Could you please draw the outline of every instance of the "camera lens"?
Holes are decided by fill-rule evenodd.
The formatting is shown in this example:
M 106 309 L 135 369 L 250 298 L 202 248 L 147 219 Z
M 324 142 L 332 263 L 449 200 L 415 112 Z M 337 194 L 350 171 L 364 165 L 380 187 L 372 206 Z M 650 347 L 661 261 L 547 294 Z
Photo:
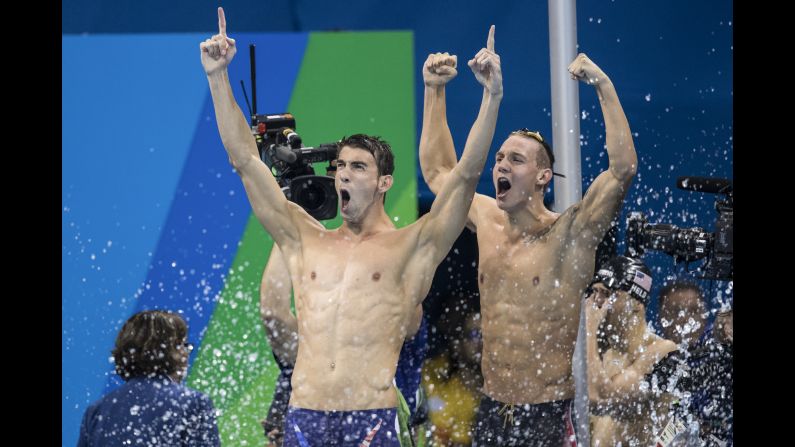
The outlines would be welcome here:
M 322 220 L 334 218 L 336 216 L 338 204 L 338 199 L 334 184 L 334 180 L 332 177 L 309 175 L 293 178 L 290 185 L 291 193 L 289 199 L 300 206 L 315 219 Z
M 301 190 L 297 191 L 296 202 L 306 209 L 310 214 L 322 206 L 326 200 L 326 191 L 320 186 L 315 184 L 310 180 L 303 184 Z

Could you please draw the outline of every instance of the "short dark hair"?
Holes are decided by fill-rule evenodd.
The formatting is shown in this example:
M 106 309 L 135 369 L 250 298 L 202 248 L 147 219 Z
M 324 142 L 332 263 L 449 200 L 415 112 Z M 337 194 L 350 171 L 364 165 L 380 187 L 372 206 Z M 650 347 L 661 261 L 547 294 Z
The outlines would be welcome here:
M 338 143 L 337 154 L 345 146 L 366 150 L 372 154 L 376 162 L 379 176 L 386 175 L 392 175 L 394 171 L 394 155 L 389 144 L 384 140 L 377 136 L 371 136 L 364 134 L 357 134 L 347 137 L 343 137 Z
M 150 377 L 156 375 L 166 375 L 171 376 L 184 366 L 185 353 L 179 349 L 185 341 L 187 336 L 187 324 L 181 316 L 171 312 L 156 310 L 149 310 L 136 313 L 128 319 L 117 336 L 112 354 L 114 359 L 116 372 L 126 381 L 136 377 Z

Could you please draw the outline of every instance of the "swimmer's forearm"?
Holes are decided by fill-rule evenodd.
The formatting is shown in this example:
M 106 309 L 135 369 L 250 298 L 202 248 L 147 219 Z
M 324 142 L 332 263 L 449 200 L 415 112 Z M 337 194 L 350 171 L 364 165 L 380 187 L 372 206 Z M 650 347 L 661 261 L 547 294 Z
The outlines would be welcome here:
M 423 124 L 419 146 L 420 167 L 425 181 L 434 193 L 438 193 L 448 173 L 455 167 L 457 161 L 453 141 L 446 116 L 446 97 L 445 86 L 425 86 L 425 94 L 423 116 Z
M 471 130 L 461 160 L 447 177 L 431 207 L 426 223 L 420 238 L 420 245 L 432 244 L 435 249 L 432 258 L 440 262 L 452 246 L 465 225 L 473 199 L 478 180 L 483 169 L 493 135 L 501 96 L 484 95 L 485 107 L 481 107 L 481 112 Z
M 483 102 L 484 106 L 472 127 L 461 159 L 447 178 L 432 205 L 429 215 L 433 222 L 432 227 L 438 228 L 432 232 L 431 240 L 437 238 L 448 231 L 445 227 L 455 227 L 459 220 L 463 225 L 468 214 L 477 184 L 484 166 L 496 124 L 497 114 L 502 95 L 494 96 L 484 93 Z M 458 229 L 455 233 L 454 241 L 462 230 Z M 446 241 L 440 241 L 439 246 L 445 246 Z
M 597 92 L 605 123 L 606 135 L 606 143 L 609 161 L 609 169 L 616 178 L 623 182 L 630 181 L 637 171 L 638 161 L 630 128 L 625 114 L 619 100 L 615 87 L 610 79 L 606 76 L 596 86 Z
M 231 161 L 241 178 L 254 213 L 276 242 L 285 243 L 295 242 L 299 239 L 298 230 L 292 216 L 288 202 L 268 167 L 259 159 L 257 147 L 247 122 L 234 99 L 226 70 L 222 70 L 208 76 L 220 136 Z
M 217 124 L 222 142 L 228 153 L 231 163 L 237 170 L 242 172 L 251 161 L 258 158 L 258 153 L 255 141 L 247 122 L 233 96 L 226 68 L 208 76 L 208 80 L 213 101 Z
M 469 133 L 462 157 L 455 169 L 456 173 L 468 181 L 476 181 L 480 178 L 494 135 L 499 108 L 502 98 L 502 93 L 491 95 L 488 90 L 484 88 L 483 96 L 479 113 L 477 118 Z

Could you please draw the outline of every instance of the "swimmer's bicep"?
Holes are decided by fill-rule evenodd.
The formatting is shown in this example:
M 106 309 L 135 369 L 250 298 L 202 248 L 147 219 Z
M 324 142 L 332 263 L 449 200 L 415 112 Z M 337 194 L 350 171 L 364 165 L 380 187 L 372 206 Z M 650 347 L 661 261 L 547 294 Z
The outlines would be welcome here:
M 474 183 L 476 179 L 466 176 L 456 169 L 451 174 L 434 201 L 429 212 L 417 221 L 419 231 L 417 244 L 420 250 L 429 251 L 431 262 L 439 263 L 451 248 L 465 226 L 472 204 L 474 192 Z
M 241 172 L 241 178 L 248 198 L 254 214 L 265 229 L 278 244 L 283 245 L 299 238 L 298 227 L 296 223 L 298 216 L 273 177 L 266 165 L 257 160 L 248 164 L 245 171 Z
M 301 243 L 303 235 L 326 231 L 325 227 L 298 205 L 285 199 L 283 192 L 279 191 L 282 200 L 276 200 L 274 204 L 260 203 L 259 209 L 252 204 L 252 208 L 256 216 L 264 228 L 282 252 L 283 258 L 286 261 L 301 250 Z
M 610 227 L 611 223 L 618 215 L 631 182 L 621 183 L 609 170 L 601 173 L 592 183 L 581 202 L 575 205 L 576 211 L 572 216 L 573 221 L 571 226 L 572 234 L 592 238 L 596 246 Z
M 291 216 L 291 222 L 297 234 L 298 242 L 302 241 L 306 236 L 317 237 L 320 233 L 328 231 L 323 224 L 313 217 L 303 208 L 299 205 L 291 201 L 287 201 L 287 206 Z M 293 247 L 288 248 L 279 244 L 279 247 L 285 257 L 285 262 L 287 262 L 287 251 L 291 248 L 297 248 Z

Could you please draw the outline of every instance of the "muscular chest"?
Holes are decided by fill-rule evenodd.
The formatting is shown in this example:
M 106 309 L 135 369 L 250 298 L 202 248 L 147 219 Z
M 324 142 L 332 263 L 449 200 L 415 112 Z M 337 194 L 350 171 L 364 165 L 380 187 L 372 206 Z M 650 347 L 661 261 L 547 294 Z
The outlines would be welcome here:
M 498 317 L 502 314 L 511 315 L 524 321 L 532 320 L 549 322 L 570 320 L 575 317 L 580 287 L 584 287 L 582 281 L 572 278 L 572 250 L 556 231 L 550 231 L 538 237 L 512 240 L 499 231 L 484 233 L 479 232 L 479 255 L 480 259 L 478 281 L 481 294 L 481 302 L 486 312 Z
M 369 302 L 380 302 L 396 299 L 400 293 L 402 272 L 404 267 L 400 253 L 402 248 L 399 243 L 390 246 L 391 238 L 377 238 L 365 241 L 350 241 L 340 237 L 327 237 L 305 244 L 302 257 L 293 273 L 301 303 L 314 309 L 319 309 L 341 303 L 349 303 L 358 307 Z M 373 296 L 379 298 L 372 301 Z
M 479 244 L 479 263 L 478 282 L 481 289 L 487 294 L 492 291 L 504 294 L 508 292 L 524 295 L 551 291 L 560 287 L 560 264 L 556 251 L 556 244 L 552 243 L 546 238 L 529 241 L 511 241 L 506 238 L 492 235 L 484 237 Z
M 335 244 L 331 246 L 309 249 L 305 250 L 301 271 L 300 283 L 307 289 L 322 291 L 340 288 L 365 288 L 382 287 L 386 284 L 394 284 L 397 271 L 400 267 L 392 262 L 394 258 L 386 255 L 385 250 L 379 244 L 361 243 L 359 244 Z

